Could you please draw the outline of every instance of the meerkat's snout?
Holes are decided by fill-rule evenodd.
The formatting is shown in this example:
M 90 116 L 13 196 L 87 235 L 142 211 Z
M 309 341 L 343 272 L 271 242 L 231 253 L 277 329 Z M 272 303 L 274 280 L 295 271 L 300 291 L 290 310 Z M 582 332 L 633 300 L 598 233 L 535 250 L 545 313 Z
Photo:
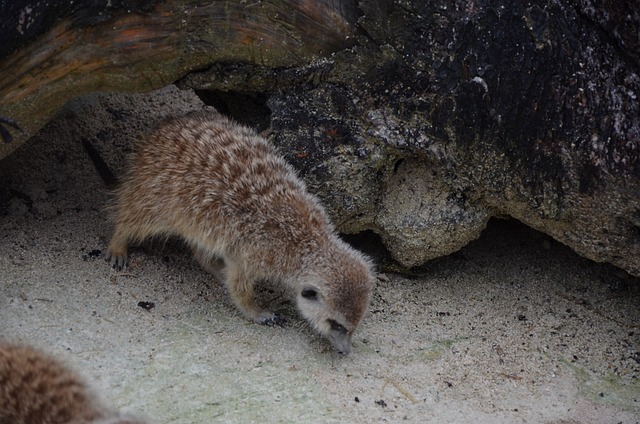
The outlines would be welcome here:
M 330 333 L 328 339 L 336 350 L 336 352 L 342 355 L 347 355 L 351 350 L 351 337 L 352 333 L 347 330 L 343 325 L 334 320 L 329 319 L 328 322 L 330 326 Z
M 328 304 L 326 296 L 314 287 L 307 287 L 302 290 L 298 299 L 297 306 L 301 313 L 310 323 L 315 330 L 327 339 L 338 353 L 344 355 L 348 354 L 351 350 L 351 336 L 356 325 L 350 325 L 346 320 L 332 305 Z

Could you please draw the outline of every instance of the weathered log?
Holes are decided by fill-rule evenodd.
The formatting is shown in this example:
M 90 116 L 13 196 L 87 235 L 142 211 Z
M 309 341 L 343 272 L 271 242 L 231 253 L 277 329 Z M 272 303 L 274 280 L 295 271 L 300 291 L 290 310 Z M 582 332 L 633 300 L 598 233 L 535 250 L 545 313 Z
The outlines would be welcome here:
M 17 0 L 0 4 L 0 58 L 0 115 L 16 120 L 27 132 L 14 134 L 15 143 L 0 145 L 0 158 L 4 157 L 44 125 L 58 109 L 74 96 L 100 91 L 125 92 L 147 91 L 168 85 L 183 75 L 216 62 L 251 63 L 273 68 L 299 66 L 352 44 L 347 37 L 354 31 L 359 12 L 354 3 L 327 0 L 279 1 L 262 2 L 189 0 L 91 2 L 32 2 Z
M 145 90 L 171 82 L 190 69 L 199 69 L 178 80 L 182 88 L 261 94 L 271 111 L 270 123 L 281 149 L 320 196 L 343 231 L 372 230 L 380 234 L 397 261 L 408 267 L 453 251 L 478 236 L 491 216 L 511 216 L 558 239 L 590 259 L 610 262 L 640 276 L 640 51 L 640 0 L 601 3 L 540 0 L 522 3 L 501 0 L 457 1 L 357 1 L 327 2 L 259 2 L 252 6 L 242 2 L 216 2 L 197 10 L 187 5 L 179 15 L 159 12 L 170 10 L 174 2 L 154 3 L 150 13 L 112 14 L 108 21 L 115 29 L 95 34 L 101 23 L 76 29 L 65 19 L 54 25 L 69 51 L 86 53 L 81 64 L 66 60 L 64 54 L 45 55 L 27 43 L 3 61 L 0 73 L 12 68 L 23 70 L 16 77 L 0 84 L 1 114 L 21 121 L 31 114 L 43 121 L 70 96 L 93 90 Z M 214 15 L 245 23 L 248 12 L 258 24 L 259 31 L 233 26 L 212 34 Z M 90 50 L 116 42 L 122 43 L 110 53 L 114 61 L 98 61 Z M 318 3 L 320 30 L 299 16 L 317 16 L 306 9 Z M 146 44 L 157 50 L 151 60 L 139 49 Z M 286 26 L 267 11 L 283 9 Z M 41 60 L 31 75 L 26 58 Z M 70 35 L 94 47 L 83 49 Z M 285 3 L 299 11 L 287 15 Z M 38 40 L 38 44 L 55 32 L 47 31 Z M 142 19 L 144 26 L 125 25 Z M 30 132 L 39 126 L 23 123 Z M 221 49 L 213 40 L 228 42 Z M 232 13 L 221 5 L 232 4 Z

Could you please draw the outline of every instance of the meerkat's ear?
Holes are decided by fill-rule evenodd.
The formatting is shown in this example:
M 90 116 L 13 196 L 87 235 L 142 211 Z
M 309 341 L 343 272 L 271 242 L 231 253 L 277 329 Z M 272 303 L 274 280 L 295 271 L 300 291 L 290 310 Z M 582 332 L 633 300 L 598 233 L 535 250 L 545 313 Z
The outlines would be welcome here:
M 316 288 L 312 287 L 307 287 L 303 289 L 301 293 L 302 297 L 303 297 L 310 300 L 317 300 L 318 298 L 318 293 Z

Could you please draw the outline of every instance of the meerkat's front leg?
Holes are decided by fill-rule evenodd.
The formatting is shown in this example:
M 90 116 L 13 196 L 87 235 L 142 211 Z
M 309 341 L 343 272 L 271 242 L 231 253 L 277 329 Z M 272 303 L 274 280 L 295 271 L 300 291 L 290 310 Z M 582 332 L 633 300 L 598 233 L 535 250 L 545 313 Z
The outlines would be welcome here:
M 225 271 L 225 283 L 232 299 L 237 308 L 250 320 L 263 325 L 279 325 L 283 324 L 284 320 L 281 316 L 270 311 L 264 310 L 257 305 L 255 301 L 253 288 L 254 282 L 253 278 L 247 275 L 242 266 L 236 262 L 227 260 Z

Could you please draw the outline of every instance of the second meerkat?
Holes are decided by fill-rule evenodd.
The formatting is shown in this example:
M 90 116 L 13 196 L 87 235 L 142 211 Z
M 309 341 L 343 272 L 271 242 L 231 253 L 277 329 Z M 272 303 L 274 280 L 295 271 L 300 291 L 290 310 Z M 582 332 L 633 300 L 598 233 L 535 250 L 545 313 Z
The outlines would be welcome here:
M 148 424 L 147 420 L 120 413 L 104 406 L 92 393 L 85 383 L 77 374 L 55 359 L 37 350 L 27 346 L 14 344 L 0 340 L 0 424 Z
M 254 282 L 260 279 L 279 280 L 294 292 L 298 309 L 316 331 L 328 339 L 339 353 L 345 354 L 350 351 L 352 334 L 364 316 L 370 301 L 373 282 L 372 265 L 366 257 L 339 239 L 333 226 L 317 198 L 311 195 L 291 167 L 268 142 L 251 130 L 213 112 L 199 112 L 165 121 L 139 145 L 128 172 L 116 192 L 115 230 L 106 255 L 116 267 L 126 265 L 128 244 L 153 236 L 180 236 L 190 245 L 195 257 L 202 266 L 225 283 L 234 303 L 247 318 L 260 324 L 274 324 L 279 320 L 277 315 L 258 306 L 254 298 Z

